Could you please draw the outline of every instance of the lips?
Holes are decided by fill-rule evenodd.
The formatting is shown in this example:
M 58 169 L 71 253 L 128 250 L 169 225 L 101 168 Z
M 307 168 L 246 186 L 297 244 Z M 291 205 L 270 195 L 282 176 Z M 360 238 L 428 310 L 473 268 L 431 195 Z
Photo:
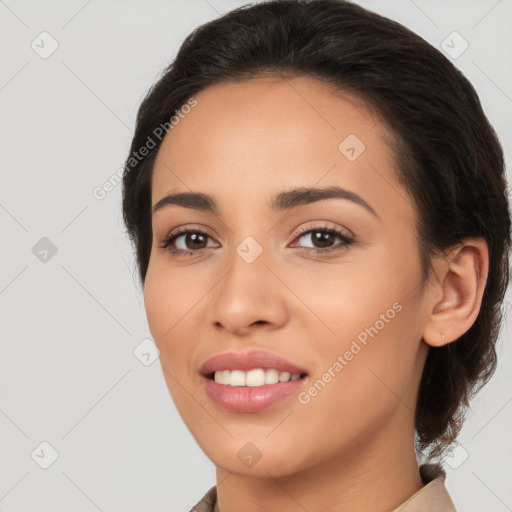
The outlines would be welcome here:
M 309 376 L 307 370 L 275 354 L 263 351 L 254 350 L 245 352 L 228 352 L 217 355 L 207 360 L 201 367 L 201 383 L 208 397 L 219 407 L 230 412 L 245 413 L 253 413 L 262 411 L 290 398 L 308 384 Z M 248 372 L 255 369 L 276 370 L 280 373 L 287 372 L 291 375 L 301 375 L 295 380 L 282 381 L 255 386 L 234 386 L 214 381 L 214 376 L 216 372 L 240 370 L 244 372 Z
M 210 377 L 217 371 L 228 370 L 240 370 L 247 371 L 258 368 L 267 369 L 275 369 L 281 372 L 288 372 L 291 374 L 307 374 L 307 370 L 275 354 L 263 351 L 251 351 L 247 352 L 228 352 L 217 355 L 207 360 L 202 366 L 200 371 L 203 376 Z

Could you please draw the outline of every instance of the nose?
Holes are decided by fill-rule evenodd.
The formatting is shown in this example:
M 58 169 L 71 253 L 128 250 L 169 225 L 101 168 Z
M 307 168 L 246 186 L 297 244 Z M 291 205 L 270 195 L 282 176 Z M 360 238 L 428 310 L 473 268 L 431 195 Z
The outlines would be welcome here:
M 253 261 L 234 251 L 233 255 L 229 260 L 229 268 L 212 292 L 208 310 L 209 319 L 216 329 L 224 329 L 233 335 L 245 336 L 257 329 L 263 329 L 272 330 L 280 328 L 288 322 L 289 312 L 287 301 L 287 288 L 276 275 L 276 270 L 265 251 Z

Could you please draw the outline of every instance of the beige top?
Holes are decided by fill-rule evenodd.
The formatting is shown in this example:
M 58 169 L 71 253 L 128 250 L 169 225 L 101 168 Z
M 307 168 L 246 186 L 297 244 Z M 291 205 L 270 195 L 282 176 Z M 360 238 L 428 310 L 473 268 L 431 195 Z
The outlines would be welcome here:
M 457 512 L 444 483 L 446 475 L 443 469 L 439 465 L 424 464 L 419 468 L 424 487 L 418 491 L 392 512 Z M 189 512 L 214 512 L 214 508 L 216 500 L 216 486 L 212 486 L 203 497 Z

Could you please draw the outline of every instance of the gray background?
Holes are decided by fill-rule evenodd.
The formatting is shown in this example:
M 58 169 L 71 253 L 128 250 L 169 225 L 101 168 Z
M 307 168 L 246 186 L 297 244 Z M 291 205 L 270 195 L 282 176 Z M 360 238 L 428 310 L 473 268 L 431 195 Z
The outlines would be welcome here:
M 175 410 L 157 360 L 146 367 L 148 356 L 134 356 L 137 345 L 150 336 L 146 321 L 141 290 L 136 283 L 132 250 L 124 233 L 120 210 L 121 185 L 115 187 L 100 201 L 92 193 L 121 167 L 129 149 L 136 110 L 144 93 L 173 56 L 184 37 L 199 24 L 246 2 L 214 0 L 119 1 L 111 0 L 23 1 L 0 1 L 0 226 L 1 250 L 0 281 L 1 332 L 0 357 L 0 511 L 187 511 L 215 482 L 214 466 L 196 445 Z M 509 166 L 512 161 L 512 1 L 360 0 L 360 4 L 405 24 L 437 47 L 455 30 L 470 44 L 454 61 L 477 88 L 486 112 L 501 139 Z M 500 365 L 494 378 L 475 399 L 457 449 L 447 463 L 447 486 L 460 511 L 512 511 L 512 372 L 509 315 L 499 343 Z M 46 470 L 41 467 L 52 462 L 52 448 L 40 444 L 47 441 L 59 456 Z M 58 49 L 45 59 L 39 54 L 50 51 L 56 40 Z M 454 52 L 461 49 L 462 40 L 453 40 Z

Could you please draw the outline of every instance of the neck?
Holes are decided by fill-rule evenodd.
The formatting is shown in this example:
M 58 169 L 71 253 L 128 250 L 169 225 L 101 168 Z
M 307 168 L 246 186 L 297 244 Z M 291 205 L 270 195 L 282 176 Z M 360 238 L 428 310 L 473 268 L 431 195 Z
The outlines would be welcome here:
M 240 510 L 242 503 L 244 512 L 259 512 L 273 510 L 284 512 L 295 512 L 300 509 L 310 512 L 346 512 L 356 510 L 371 510 L 375 512 L 388 512 L 400 506 L 423 486 L 414 449 L 414 431 L 411 425 L 411 410 L 399 405 L 395 420 L 388 423 L 370 443 L 367 439 L 353 444 L 351 449 L 336 454 L 322 463 L 293 474 L 275 478 L 267 472 L 268 477 L 263 476 L 256 478 L 234 474 L 217 467 L 217 501 L 215 512 L 234 512 Z M 410 425 L 406 433 L 403 429 L 403 424 Z

